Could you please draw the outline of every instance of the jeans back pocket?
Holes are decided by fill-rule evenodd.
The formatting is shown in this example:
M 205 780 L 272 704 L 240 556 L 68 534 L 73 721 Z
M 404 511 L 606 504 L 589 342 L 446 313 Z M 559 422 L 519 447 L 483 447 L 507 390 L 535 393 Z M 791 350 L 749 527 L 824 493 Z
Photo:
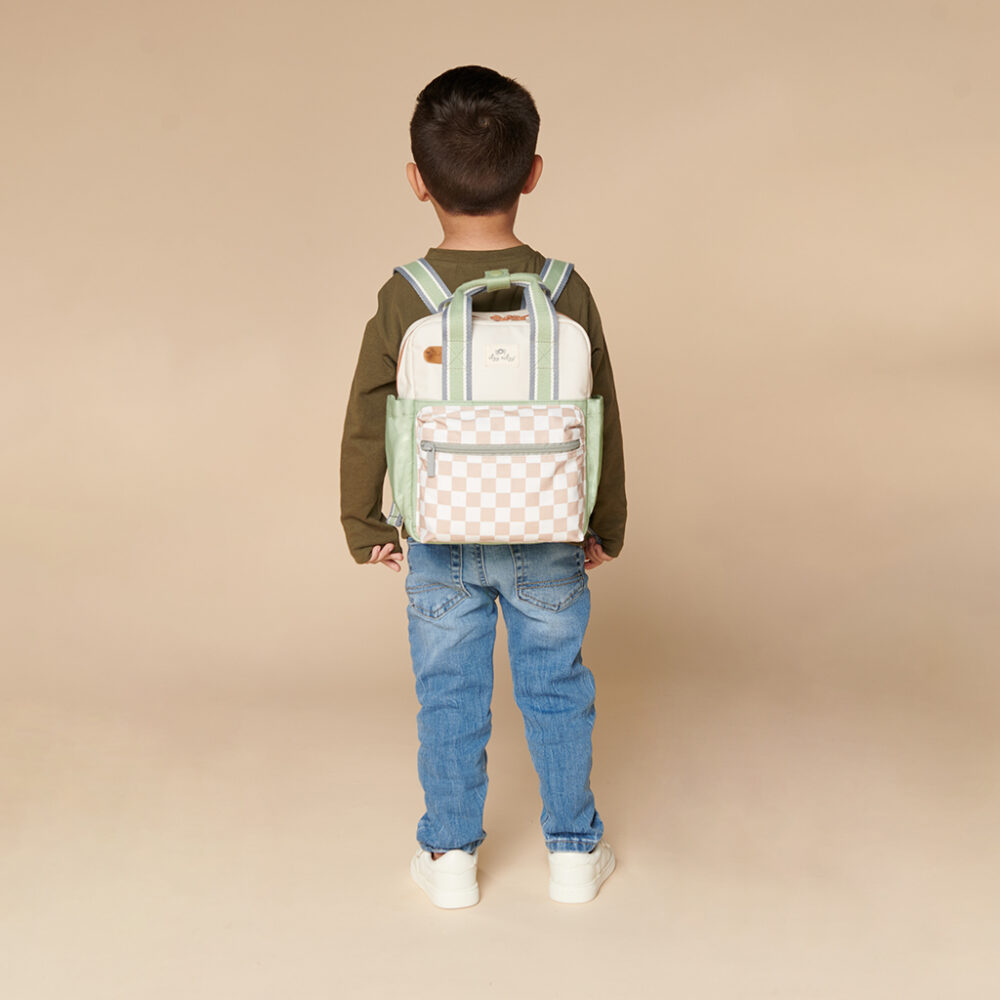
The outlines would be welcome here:
M 514 546 L 515 556 L 517 597 L 540 608 L 551 611 L 561 611 L 575 602 L 587 588 L 587 579 L 584 567 L 584 552 L 582 548 L 571 543 L 542 543 L 538 544 Z
M 417 543 L 410 540 L 407 550 L 408 570 L 405 587 L 410 606 L 416 614 L 423 618 L 434 621 L 443 617 L 469 595 L 461 580 L 461 555 L 456 546 Z

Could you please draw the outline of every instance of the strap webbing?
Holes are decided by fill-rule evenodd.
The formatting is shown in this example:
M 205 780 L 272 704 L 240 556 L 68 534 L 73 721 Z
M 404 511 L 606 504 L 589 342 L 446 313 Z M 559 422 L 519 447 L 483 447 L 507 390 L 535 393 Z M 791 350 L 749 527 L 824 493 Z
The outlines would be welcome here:
M 400 273 L 412 286 L 431 313 L 439 312 L 443 303 L 451 297 L 451 292 L 432 266 L 423 257 L 413 262 L 394 268 L 394 272 Z
M 514 285 L 525 288 L 531 326 L 530 341 L 530 399 L 547 401 L 558 399 L 558 320 L 547 290 L 536 275 L 528 273 L 509 274 L 505 271 L 491 271 L 482 279 L 477 279 L 461 284 L 442 312 L 442 398 L 453 401 L 472 400 L 472 368 L 471 359 L 472 337 L 472 297 L 481 292 Z
M 432 266 L 424 257 L 410 263 L 395 268 L 412 286 L 431 313 L 438 312 L 445 301 L 451 297 L 451 292 Z M 550 300 L 555 303 L 566 286 L 574 265 L 568 262 L 550 258 L 545 261 L 538 280 L 548 289 Z
M 549 291 L 551 301 L 555 303 L 563 291 L 573 269 L 572 263 L 549 258 L 545 262 L 539 275 L 539 279 Z

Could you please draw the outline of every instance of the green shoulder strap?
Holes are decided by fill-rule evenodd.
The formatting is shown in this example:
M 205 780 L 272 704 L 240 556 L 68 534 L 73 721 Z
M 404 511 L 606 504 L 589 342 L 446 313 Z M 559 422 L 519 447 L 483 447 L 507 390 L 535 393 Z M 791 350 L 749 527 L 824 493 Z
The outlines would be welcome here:
M 545 262 L 539 276 L 541 283 L 548 289 L 551 301 L 555 303 L 564 289 L 566 284 L 573 269 L 573 264 L 565 261 L 549 258 Z
M 394 272 L 402 275 L 412 286 L 431 313 L 439 312 L 444 302 L 450 298 L 452 293 L 434 269 L 425 258 L 421 258 L 408 264 L 394 268 Z

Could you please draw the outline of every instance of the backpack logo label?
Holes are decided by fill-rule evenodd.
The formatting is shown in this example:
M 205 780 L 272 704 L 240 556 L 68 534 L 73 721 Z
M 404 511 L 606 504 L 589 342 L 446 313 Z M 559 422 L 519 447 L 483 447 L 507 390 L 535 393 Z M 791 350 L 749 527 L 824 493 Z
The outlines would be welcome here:
M 486 363 L 487 367 L 505 367 L 512 368 L 519 367 L 519 361 L 517 345 L 508 344 L 504 345 L 488 345 Z

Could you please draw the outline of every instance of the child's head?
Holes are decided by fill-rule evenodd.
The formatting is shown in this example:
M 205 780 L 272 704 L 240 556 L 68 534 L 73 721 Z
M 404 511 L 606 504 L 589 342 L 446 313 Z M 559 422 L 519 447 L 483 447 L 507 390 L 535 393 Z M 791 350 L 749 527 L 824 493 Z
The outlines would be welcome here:
M 455 215 L 490 215 L 507 211 L 513 207 L 532 175 L 540 118 L 530 93 L 512 79 L 481 66 L 463 66 L 446 71 L 428 84 L 418 96 L 410 127 L 412 156 L 428 193 L 445 212 Z

